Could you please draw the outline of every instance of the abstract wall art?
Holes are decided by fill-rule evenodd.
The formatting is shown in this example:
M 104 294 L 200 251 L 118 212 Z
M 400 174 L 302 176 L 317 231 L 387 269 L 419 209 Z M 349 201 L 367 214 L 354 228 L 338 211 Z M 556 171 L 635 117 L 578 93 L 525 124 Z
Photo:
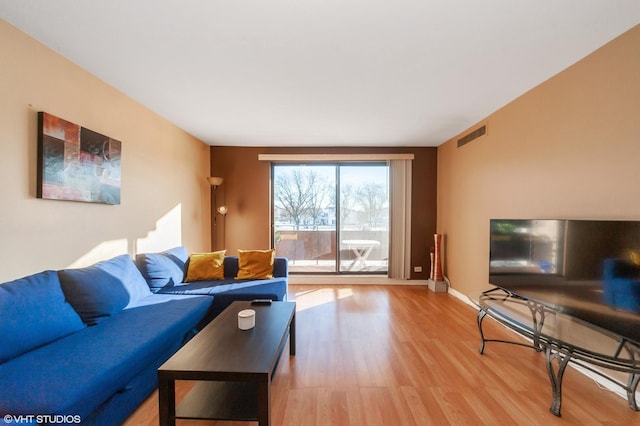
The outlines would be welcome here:
M 38 135 L 37 198 L 64 200 L 109 204 L 120 204 L 121 172 L 121 142 L 109 137 L 44 112 L 38 112 Z

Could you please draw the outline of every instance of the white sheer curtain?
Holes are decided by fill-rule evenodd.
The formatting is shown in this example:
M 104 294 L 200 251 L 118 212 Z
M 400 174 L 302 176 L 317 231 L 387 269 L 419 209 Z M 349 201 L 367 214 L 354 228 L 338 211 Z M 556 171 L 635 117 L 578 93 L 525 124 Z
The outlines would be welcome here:
M 396 279 L 410 279 L 411 257 L 411 214 L 412 160 L 389 160 L 390 178 L 390 236 L 389 259 L 389 277 Z

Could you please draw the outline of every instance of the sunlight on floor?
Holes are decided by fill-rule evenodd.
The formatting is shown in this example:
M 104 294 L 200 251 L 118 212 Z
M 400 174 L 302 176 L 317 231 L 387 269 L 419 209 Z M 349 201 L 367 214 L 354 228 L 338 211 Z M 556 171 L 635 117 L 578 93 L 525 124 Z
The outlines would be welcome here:
M 343 288 L 323 288 L 306 290 L 297 292 L 293 295 L 290 295 L 291 300 L 296 302 L 297 311 L 312 308 L 321 305 L 336 302 L 334 301 L 354 296 L 353 295 L 353 291 L 350 287 Z

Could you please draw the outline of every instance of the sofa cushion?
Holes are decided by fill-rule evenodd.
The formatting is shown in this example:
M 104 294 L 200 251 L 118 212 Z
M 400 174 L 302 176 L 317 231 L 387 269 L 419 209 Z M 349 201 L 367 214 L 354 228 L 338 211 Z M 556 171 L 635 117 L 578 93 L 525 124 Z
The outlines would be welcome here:
M 180 246 L 158 253 L 150 253 L 138 254 L 136 257 L 136 263 L 151 290 L 155 292 L 164 287 L 170 287 L 181 284 L 185 278 L 186 264 L 189 256 L 184 246 Z
M 127 387 L 140 372 L 153 364 L 156 368 L 180 346 L 207 313 L 214 298 L 208 297 L 183 297 L 178 300 L 167 301 L 159 297 L 164 302 L 124 310 L 110 319 L 25 354 L 0 365 L 0 387 L 2 394 L 0 401 L 0 413 L 30 414 L 35 413 L 80 415 L 84 419 L 117 392 L 127 392 Z
M 78 315 L 66 301 L 57 275 L 55 271 L 46 271 L 0 285 L 0 338 L 2 342 L 0 346 L 0 364 L 28 351 L 83 329 L 84 325 Z
M 226 256 L 224 262 L 224 275 L 225 279 L 235 279 L 238 273 L 239 267 L 239 260 L 238 256 Z M 284 257 L 277 257 L 277 255 L 274 259 L 273 270 L 273 277 L 288 277 L 288 259 Z
M 269 279 L 273 278 L 273 268 L 275 253 L 274 249 L 268 250 L 238 250 L 239 265 L 239 269 L 236 279 Z
M 152 293 L 141 274 L 128 255 L 121 255 L 84 268 L 58 270 L 61 285 L 67 299 L 82 318 L 86 324 L 93 325 L 120 312 L 125 307 L 136 303 L 140 299 Z
M 84 268 L 75 270 L 61 270 L 59 274 L 63 290 L 68 301 L 78 313 L 85 324 L 91 326 L 120 312 L 129 303 L 129 295 L 124 286 L 109 274 L 97 268 Z
M 250 301 L 254 299 L 269 299 L 277 301 L 283 301 L 287 300 L 288 288 L 288 279 L 285 277 L 278 277 L 268 280 L 240 280 L 230 279 L 211 281 L 199 281 L 161 290 L 159 292 L 164 294 L 187 295 L 204 295 L 213 296 L 214 300 L 211 310 L 211 314 L 215 316 L 221 312 L 232 302 L 236 300 Z
M 224 261 L 226 250 L 225 250 L 208 253 L 194 253 L 189 257 L 187 275 L 185 279 L 186 282 L 200 281 L 205 280 L 216 280 L 224 278 Z
M 235 279 L 239 269 L 238 264 L 239 260 L 237 256 L 226 256 L 224 262 L 224 275 L 225 279 Z

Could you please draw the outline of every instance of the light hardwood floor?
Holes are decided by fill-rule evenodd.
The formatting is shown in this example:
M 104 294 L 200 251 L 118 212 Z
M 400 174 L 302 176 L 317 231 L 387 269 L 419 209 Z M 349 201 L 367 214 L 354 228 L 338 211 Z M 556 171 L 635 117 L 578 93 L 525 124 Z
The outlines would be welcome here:
M 551 390 L 542 353 L 512 345 L 489 343 L 483 356 L 478 353 L 479 341 L 475 310 L 449 294 L 429 292 L 424 286 L 312 285 L 290 285 L 290 298 L 297 302 L 297 355 L 290 358 L 286 347 L 272 382 L 272 424 L 277 425 L 522 425 L 623 425 L 640 424 L 640 413 L 629 409 L 625 400 L 606 390 L 573 369 L 567 369 L 564 379 L 562 417 L 558 418 L 549 412 Z M 158 424 L 157 391 L 127 421 L 126 426 Z M 485 321 L 487 336 L 514 339 L 515 335 L 492 321 Z M 181 425 L 238 425 L 255 423 L 227 422 L 177 421 Z M 185 383 L 178 388 L 178 399 L 188 391 L 189 385 Z

